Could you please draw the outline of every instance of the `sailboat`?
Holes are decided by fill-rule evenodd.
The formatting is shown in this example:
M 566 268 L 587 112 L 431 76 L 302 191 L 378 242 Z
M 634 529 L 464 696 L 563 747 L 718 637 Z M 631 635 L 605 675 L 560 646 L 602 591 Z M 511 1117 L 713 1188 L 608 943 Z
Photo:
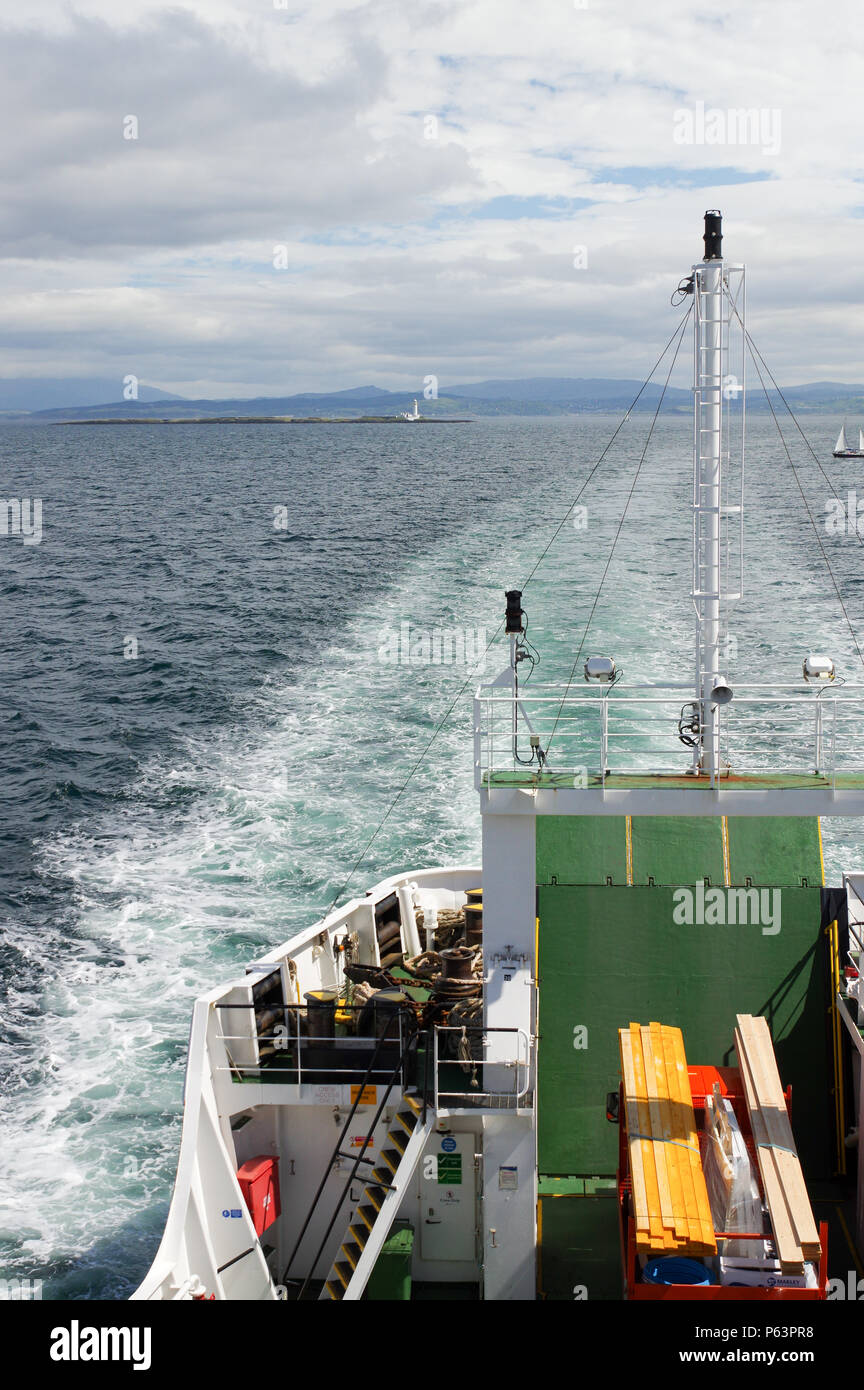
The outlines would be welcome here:
M 683 283 L 691 305 L 670 343 L 692 327 L 694 338 L 693 558 L 694 664 L 691 678 L 629 685 L 615 656 L 576 651 L 572 681 L 540 688 L 521 679 L 528 650 L 525 590 L 508 590 L 502 622 L 510 659 L 474 696 L 474 783 L 482 814 L 482 858 L 433 868 L 401 867 L 200 997 L 193 1006 L 177 1177 L 163 1238 L 134 1300 L 350 1301 L 677 1298 L 825 1299 L 831 1254 L 824 1220 L 849 1196 L 836 1186 L 862 1099 L 849 1059 L 864 1054 L 864 1013 L 852 986 L 861 962 L 864 874 L 850 871 L 836 889 L 824 889 L 820 817 L 864 817 L 864 779 L 859 736 L 864 687 L 837 677 L 829 653 L 791 654 L 788 681 L 732 685 L 721 663 L 728 612 L 740 593 L 743 555 L 729 568 L 742 527 L 743 397 L 723 392 L 743 318 L 744 269 L 723 259 L 720 212 L 706 213 L 704 255 Z M 746 1169 L 749 1229 L 705 1201 L 709 1155 L 696 1140 L 713 1124 L 729 1142 L 729 1172 Z M 729 1263 L 730 1229 L 751 1258 Z M 835 1257 L 843 1275 L 857 1257 L 840 1244 Z M 795 1163 L 808 1187 L 784 1188 Z M 857 1242 L 864 1249 L 864 1203 L 858 1203 Z
M 859 437 L 857 449 L 850 447 L 847 441 L 844 421 L 837 439 L 833 452 L 833 458 L 853 458 L 864 457 L 864 431 L 859 426 Z

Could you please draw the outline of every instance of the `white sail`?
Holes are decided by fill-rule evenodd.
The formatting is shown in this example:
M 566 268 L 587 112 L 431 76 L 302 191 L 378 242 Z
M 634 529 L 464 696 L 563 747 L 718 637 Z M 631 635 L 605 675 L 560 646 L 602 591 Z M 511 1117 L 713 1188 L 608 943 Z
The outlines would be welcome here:
M 858 447 L 859 451 L 864 452 L 864 431 L 859 426 L 859 438 Z
M 841 428 L 835 447 L 834 453 L 847 450 L 848 446 L 846 441 L 845 430 L 845 424 Z

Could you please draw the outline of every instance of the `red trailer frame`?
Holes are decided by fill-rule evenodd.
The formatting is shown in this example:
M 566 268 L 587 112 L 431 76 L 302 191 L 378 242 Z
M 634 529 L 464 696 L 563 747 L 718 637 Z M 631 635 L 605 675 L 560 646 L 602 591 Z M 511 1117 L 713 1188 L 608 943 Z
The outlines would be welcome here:
M 617 1176 L 619 1224 L 625 1299 L 641 1300 L 728 1301 L 820 1301 L 827 1297 L 827 1225 L 823 1221 L 819 1228 L 821 1250 L 816 1288 L 704 1285 L 654 1285 L 638 1281 L 636 1235 L 630 1200 L 631 1186 L 626 1118 L 622 1083 L 619 1093 L 619 1159 Z M 698 1130 L 703 1126 L 706 1097 L 712 1095 L 715 1084 L 719 1086 L 721 1095 L 730 1100 L 754 1165 L 754 1171 L 758 1171 L 749 1120 L 749 1114 L 738 1069 L 728 1067 L 690 1066 L 687 1071 Z M 745 1236 L 764 1238 L 756 1232 L 714 1233 L 719 1241 Z M 788 1108 L 791 1098 L 791 1087 L 785 1093 Z

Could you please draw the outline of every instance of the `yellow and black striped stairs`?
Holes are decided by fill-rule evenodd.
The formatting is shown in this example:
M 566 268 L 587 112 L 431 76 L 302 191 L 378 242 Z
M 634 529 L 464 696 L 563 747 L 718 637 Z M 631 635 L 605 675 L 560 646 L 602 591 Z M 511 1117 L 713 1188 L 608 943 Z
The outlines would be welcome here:
M 361 1297 L 404 1197 L 434 1124 L 434 1111 L 429 1106 L 424 1123 L 422 1099 L 406 1092 L 402 1097 L 371 1173 L 364 1181 L 362 1196 L 352 1214 L 345 1236 L 319 1296 L 321 1300 L 357 1300 Z

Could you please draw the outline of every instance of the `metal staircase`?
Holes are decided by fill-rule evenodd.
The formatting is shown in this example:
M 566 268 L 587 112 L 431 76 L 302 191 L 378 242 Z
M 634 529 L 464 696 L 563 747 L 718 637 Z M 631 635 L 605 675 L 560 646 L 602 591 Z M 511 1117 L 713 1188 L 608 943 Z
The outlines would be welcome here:
M 364 1183 L 362 1196 L 349 1221 L 345 1236 L 319 1296 L 320 1300 L 355 1300 L 360 1299 L 399 1209 L 433 1126 L 435 1113 L 414 1095 L 404 1093 L 370 1176 Z
M 411 1015 L 407 1020 L 408 1036 L 404 1033 L 405 1015 L 402 1011 L 392 1016 L 381 1031 L 361 1082 L 352 1086 L 354 1098 L 291 1253 L 281 1283 L 289 1287 L 289 1274 L 321 1201 L 331 1173 L 347 1160 L 351 1166 L 331 1217 L 304 1278 L 297 1284 L 296 1301 L 304 1299 L 334 1226 L 356 1180 L 364 1183 L 362 1202 L 354 1209 L 345 1237 L 319 1298 L 357 1300 L 362 1294 L 398 1210 L 434 1122 L 434 1109 L 428 1104 L 431 1051 L 428 1032 L 417 1030 Z M 347 1152 L 344 1146 L 355 1115 L 372 1079 L 385 1067 L 387 1053 L 398 1055 L 384 1085 L 374 1084 L 373 1089 L 381 1093 L 373 1118 L 367 1120 L 367 1134 L 358 1153 Z M 396 1084 L 402 1093 L 377 1161 L 365 1155 Z M 418 1045 L 424 1043 L 422 1092 L 407 1091 L 417 1065 Z M 369 1178 L 357 1178 L 361 1163 L 371 1168 Z

